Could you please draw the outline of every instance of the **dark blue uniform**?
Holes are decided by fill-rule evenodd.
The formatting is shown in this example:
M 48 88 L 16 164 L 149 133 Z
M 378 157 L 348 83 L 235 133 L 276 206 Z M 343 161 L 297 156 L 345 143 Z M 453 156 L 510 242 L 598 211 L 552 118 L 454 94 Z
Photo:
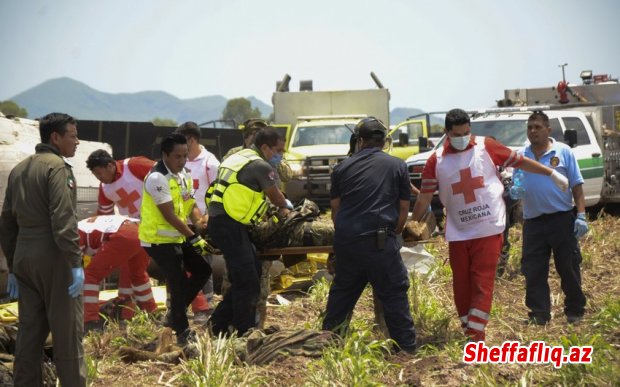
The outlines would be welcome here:
M 333 171 L 331 194 L 332 199 L 340 198 L 340 205 L 336 214 L 334 247 L 336 258 L 336 274 L 329 295 L 323 329 L 334 330 L 346 326 L 352 314 L 355 305 L 366 285 L 370 282 L 376 295 L 384 306 L 386 324 L 391 336 L 402 349 L 411 350 L 415 348 L 415 333 L 407 296 L 409 284 L 408 274 L 399 252 L 401 246 L 394 233 L 398 220 L 401 200 L 409 200 L 410 194 L 409 178 L 404 162 L 383 152 L 380 148 L 366 148 L 340 163 Z M 377 247 L 377 231 L 380 227 L 387 229 L 387 237 L 383 248 Z

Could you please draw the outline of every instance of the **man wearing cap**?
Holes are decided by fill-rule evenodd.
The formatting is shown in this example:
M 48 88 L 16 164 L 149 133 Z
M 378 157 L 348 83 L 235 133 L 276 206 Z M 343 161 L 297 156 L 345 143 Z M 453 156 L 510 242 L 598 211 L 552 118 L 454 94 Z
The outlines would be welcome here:
M 244 149 L 224 160 L 220 166 L 216 180 L 207 191 L 206 200 L 209 218 L 207 229 L 209 235 L 223 253 L 231 286 L 217 306 L 210 320 L 213 334 L 228 334 L 235 330 L 240 336 L 257 325 L 256 308 L 260 289 L 259 280 L 261 273 L 261 264 L 257 259 L 255 249 L 249 238 L 247 227 L 260 221 L 267 209 L 266 199 L 279 208 L 278 215 L 283 218 L 289 214 L 285 197 L 277 187 L 275 173 L 273 166 L 282 157 L 285 141 L 273 127 L 264 127 L 256 135 L 255 142 L 250 148 Z
M 331 206 L 335 229 L 334 248 L 336 259 L 334 280 L 330 289 L 323 329 L 328 330 L 346 329 L 356 303 L 368 282 L 384 306 L 386 324 L 391 337 L 401 349 L 410 352 L 415 351 L 416 337 L 407 295 L 409 284 L 408 274 L 399 252 L 401 246 L 396 237 L 403 229 L 408 213 L 410 201 L 410 184 L 406 164 L 401 160 L 383 152 L 387 130 L 383 123 L 373 117 L 362 119 L 355 127 L 358 151 L 335 167 L 331 177 Z
M 446 210 L 445 238 L 449 244 L 449 258 L 453 276 L 454 301 L 464 333 L 472 341 L 485 341 L 485 326 L 489 321 L 497 262 L 502 243 L 506 212 L 503 197 L 504 187 L 498 176 L 497 166 L 519 168 L 534 173 L 550 176 L 554 184 L 563 190 L 567 190 L 568 180 L 553 170 L 533 160 L 524 157 L 489 137 L 472 136 L 469 115 L 461 109 L 453 109 L 446 114 L 445 122 L 446 140 L 441 148 L 436 150 L 429 158 L 422 173 L 422 185 L 414 207 L 412 219 L 418 222 L 426 211 L 435 191 L 439 189 L 439 197 Z
M 266 122 L 259 118 L 245 120 L 242 127 L 244 144 L 230 149 L 223 157 L 223 161 L 231 155 L 236 153 L 243 149 L 249 148 L 253 144 L 257 132 L 262 128 L 268 126 Z M 278 181 L 284 183 L 290 181 L 292 174 L 291 168 L 283 158 L 276 167 Z

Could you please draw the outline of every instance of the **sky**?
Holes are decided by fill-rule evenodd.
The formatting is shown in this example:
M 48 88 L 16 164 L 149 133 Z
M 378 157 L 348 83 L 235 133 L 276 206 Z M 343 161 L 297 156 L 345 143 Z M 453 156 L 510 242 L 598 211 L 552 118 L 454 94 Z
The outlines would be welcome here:
M 443 111 L 456 107 L 471 109 L 490 106 L 503 97 L 504 89 L 552 86 L 562 79 L 560 64 L 566 63 L 566 79 L 578 84 L 580 70 L 590 69 L 597 73 L 620 76 L 620 1 L 616 0 L 317 0 L 306 1 L 290 0 L 0 0 L 0 100 L 4 100 L 52 78 L 71 77 L 103 92 L 128 93 L 151 90 L 164 91 L 183 99 L 214 95 L 230 98 L 254 96 L 269 104 L 277 81 L 287 74 L 291 76 L 290 90 L 298 91 L 300 80 L 312 79 L 315 90 L 367 89 L 376 87 L 370 76 L 372 70 L 390 91 L 390 108 L 411 107 L 431 111 Z

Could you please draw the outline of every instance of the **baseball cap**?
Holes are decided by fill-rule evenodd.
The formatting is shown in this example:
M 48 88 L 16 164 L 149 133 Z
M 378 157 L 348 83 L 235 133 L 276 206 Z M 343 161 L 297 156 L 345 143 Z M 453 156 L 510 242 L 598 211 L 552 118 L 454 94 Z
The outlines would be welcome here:
M 371 138 L 382 139 L 386 137 L 387 129 L 383 123 L 378 119 L 374 117 L 368 117 L 359 121 L 355 128 L 355 132 L 358 133 L 359 137 L 366 138 Z

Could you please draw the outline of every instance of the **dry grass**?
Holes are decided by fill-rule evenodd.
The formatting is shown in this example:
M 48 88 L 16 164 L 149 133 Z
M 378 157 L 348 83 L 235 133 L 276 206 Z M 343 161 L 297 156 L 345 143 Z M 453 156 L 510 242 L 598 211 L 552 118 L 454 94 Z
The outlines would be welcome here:
M 437 297 L 437 308 L 446 308 L 452 318 L 443 336 L 438 336 L 432 326 L 418 329 L 419 342 L 422 346 L 416 355 L 396 354 L 386 356 L 386 361 L 394 365 L 375 382 L 379 385 L 517 385 L 539 384 L 570 385 L 619 385 L 620 374 L 620 217 L 604 215 L 590 223 L 591 231 L 581 243 L 584 260 L 582 267 L 583 287 L 588 299 L 585 319 L 576 326 L 567 325 L 562 312 L 563 298 L 557 274 L 552 268 L 549 281 L 552 291 L 552 311 L 554 317 L 546 327 L 523 325 L 527 312 L 524 303 L 524 281 L 519 271 L 521 229 L 518 225 L 511 230 L 512 251 L 506 274 L 496 282 L 492 315 L 487 332 L 487 345 L 498 345 L 507 340 L 517 340 L 524 344 L 537 340 L 543 340 L 549 345 L 573 344 L 577 345 L 593 344 L 595 364 L 587 366 L 569 365 L 557 370 L 548 365 L 466 365 L 460 361 L 463 353 L 463 340 L 452 304 L 448 267 L 440 266 L 435 277 L 428 285 L 433 291 L 430 297 Z M 90 337 L 86 344 L 87 355 L 91 358 L 91 368 L 96 367 L 96 375 L 91 386 L 132 385 L 142 386 L 179 385 L 181 366 L 158 362 L 123 363 L 117 355 L 118 343 L 130 340 L 119 328 L 106 331 L 103 335 Z M 285 296 L 293 301 L 289 306 L 269 307 L 267 325 L 277 325 L 283 328 L 302 328 L 317 327 L 326 301 L 296 293 Z M 277 386 L 303 386 L 309 381 L 308 373 L 314 360 L 298 357 L 292 357 L 280 362 L 257 368 L 263 384 Z M 353 323 L 354 329 L 363 330 L 372 326 L 374 314 L 370 292 L 365 292 L 356 309 Z M 433 252 L 440 263 L 447 255 L 447 245 L 442 240 L 433 246 Z M 142 343 L 132 343 L 139 347 Z

